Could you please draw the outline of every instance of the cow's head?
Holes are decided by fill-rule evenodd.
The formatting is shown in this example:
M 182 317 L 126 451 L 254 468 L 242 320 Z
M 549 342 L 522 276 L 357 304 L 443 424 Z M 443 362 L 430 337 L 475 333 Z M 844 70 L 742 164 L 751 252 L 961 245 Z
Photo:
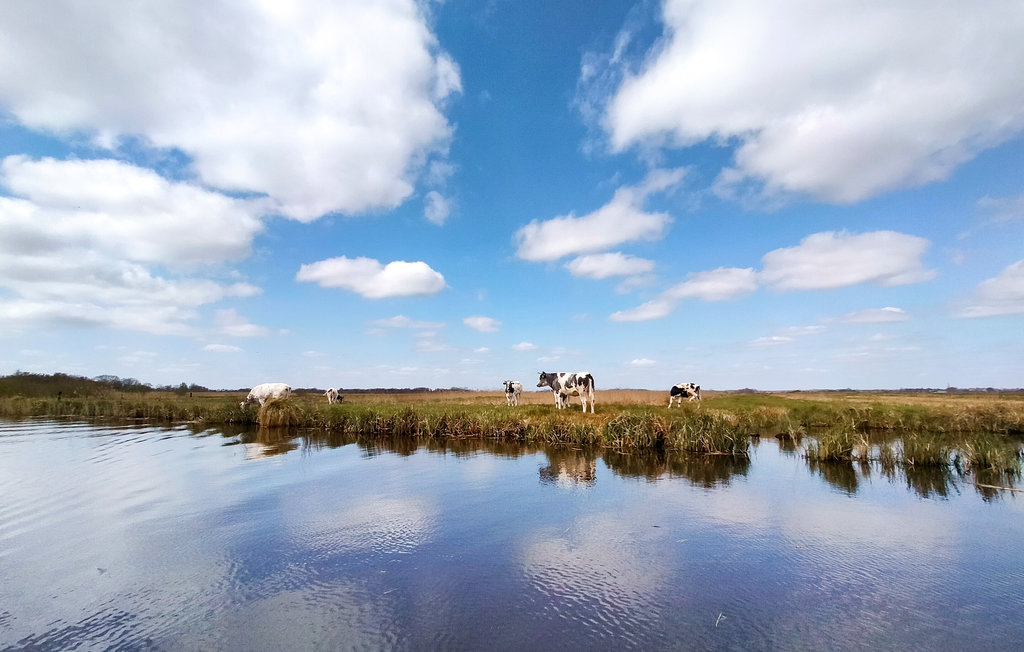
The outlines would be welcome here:
M 539 372 L 539 382 L 537 383 L 537 387 L 549 386 L 550 382 L 547 372 Z

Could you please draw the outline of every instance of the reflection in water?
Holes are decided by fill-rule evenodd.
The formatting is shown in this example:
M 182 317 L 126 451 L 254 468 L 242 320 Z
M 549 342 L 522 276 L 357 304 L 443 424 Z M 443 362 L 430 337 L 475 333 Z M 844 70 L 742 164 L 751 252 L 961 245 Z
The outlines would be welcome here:
M 765 438 L 753 459 L 666 453 L 651 455 L 512 445 L 502 441 L 375 438 L 283 430 L 202 430 L 0 421 L 0 649 L 930 649 L 1014 649 L 1024 635 L 1019 614 L 1024 607 L 1024 500 L 996 489 L 950 490 L 975 479 L 952 472 L 870 464 L 808 465 Z M 238 453 L 252 446 L 259 456 L 276 455 L 275 463 L 253 463 Z M 1007 477 L 978 475 L 978 482 L 1006 487 Z
M 857 471 L 854 467 L 854 461 L 820 461 L 808 458 L 807 462 L 811 471 L 819 474 L 829 484 L 851 495 L 857 492 L 859 484 Z
M 798 436 L 795 437 L 785 433 L 781 433 L 776 436 L 780 452 L 793 456 L 797 455 L 802 449 L 802 438 Z
M 563 487 L 567 487 L 576 485 L 591 486 L 596 482 L 596 453 L 592 451 L 588 452 L 569 448 L 549 448 L 544 451 L 549 461 L 548 466 L 539 469 L 540 479 L 542 483 L 552 484 Z
M 709 489 L 719 486 L 728 485 L 731 478 L 736 475 L 745 476 L 750 468 L 749 456 L 707 455 L 663 451 L 646 453 L 625 453 L 607 450 L 602 455 L 609 468 L 619 475 L 644 477 L 648 480 L 654 480 L 664 477 L 674 478 L 679 477 L 688 479 L 693 485 Z
M 907 486 L 923 498 L 929 498 L 936 497 L 947 498 L 952 490 L 957 491 L 957 477 L 952 468 L 935 466 L 910 466 L 903 470 Z
M 287 453 L 297 449 L 300 445 L 295 441 L 299 436 L 298 428 L 278 427 L 264 427 L 248 430 L 238 434 L 239 443 L 244 446 L 246 459 L 254 460 Z

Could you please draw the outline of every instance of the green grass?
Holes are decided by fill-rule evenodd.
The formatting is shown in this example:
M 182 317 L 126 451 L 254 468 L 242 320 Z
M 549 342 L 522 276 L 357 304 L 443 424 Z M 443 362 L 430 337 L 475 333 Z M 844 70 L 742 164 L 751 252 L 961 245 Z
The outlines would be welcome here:
M 329 405 L 321 395 L 296 395 L 285 401 L 272 401 L 262 407 L 239 407 L 241 394 L 224 392 L 197 393 L 194 398 L 166 392 L 130 393 L 107 391 L 95 395 L 58 398 L 20 395 L 0 397 L 0 417 L 36 416 L 147 421 L 155 423 L 189 423 L 211 426 L 230 424 L 304 428 L 374 437 L 409 437 L 439 440 L 486 439 L 521 444 L 541 443 L 599 447 L 609 450 L 679 451 L 746 457 L 751 435 L 788 437 L 797 442 L 805 440 L 804 455 L 816 463 L 854 460 L 877 463 L 887 468 L 955 465 L 962 469 L 1020 473 L 1021 460 L 1018 433 L 1024 433 L 1024 400 L 982 399 L 933 401 L 927 396 L 915 403 L 873 395 L 828 400 L 770 395 L 724 395 L 673 409 L 647 402 L 608 401 L 617 393 L 613 389 L 598 404 L 597 414 L 581 413 L 577 406 L 561 411 L 545 401 L 508 408 L 499 393 L 467 393 L 441 400 L 429 394 L 420 396 L 354 395 L 341 404 Z M 900 445 L 872 443 L 871 433 L 882 431 L 901 438 Z

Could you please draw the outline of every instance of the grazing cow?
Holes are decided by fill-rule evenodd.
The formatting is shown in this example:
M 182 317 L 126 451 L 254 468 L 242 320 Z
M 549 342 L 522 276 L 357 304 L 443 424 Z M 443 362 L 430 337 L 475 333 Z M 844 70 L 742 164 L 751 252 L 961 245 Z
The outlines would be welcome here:
M 557 409 L 561 409 L 568 406 L 569 396 L 579 396 L 582 403 L 582 410 L 586 413 L 588 397 L 590 402 L 591 413 L 594 413 L 594 407 L 595 403 L 594 396 L 595 385 L 593 377 L 589 372 L 570 373 L 566 372 L 540 372 L 539 382 L 536 387 L 550 387 L 554 395 Z
M 291 394 L 292 390 L 289 385 L 282 383 L 265 383 L 253 387 L 241 405 L 244 409 L 249 403 L 258 402 L 261 407 L 267 401 L 273 399 L 287 399 Z
M 325 393 L 326 398 L 327 397 L 329 404 L 334 404 L 338 399 L 338 391 L 334 387 L 330 387 Z
M 522 392 L 522 384 L 517 381 L 507 380 L 503 382 L 508 406 L 517 406 L 519 402 L 519 398 Z
M 690 401 L 696 400 L 699 402 L 701 398 L 700 386 L 690 382 L 688 383 L 681 383 L 674 386 L 670 389 L 669 407 L 672 407 L 674 401 L 678 401 L 680 407 L 684 398 Z

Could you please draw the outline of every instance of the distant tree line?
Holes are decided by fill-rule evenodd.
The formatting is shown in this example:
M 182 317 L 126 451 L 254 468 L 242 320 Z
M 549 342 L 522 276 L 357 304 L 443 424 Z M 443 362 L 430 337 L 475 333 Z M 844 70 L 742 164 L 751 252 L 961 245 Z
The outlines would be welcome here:
M 167 391 L 182 395 L 198 391 L 210 391 L 205 387 L 195 384 L 182 383 L 175 385 L 154 386 L 131 377 L 123 378 L 113 375 L 102 375 L 91 378 L 61 373 L 41 374 L 18 371 L 11 375 L 0 377 L 0 396 L 48 397 L 52 396 L 83 397 L 100 395 L 113 391 L 125 393 L 143 393 L 153 391 Z

